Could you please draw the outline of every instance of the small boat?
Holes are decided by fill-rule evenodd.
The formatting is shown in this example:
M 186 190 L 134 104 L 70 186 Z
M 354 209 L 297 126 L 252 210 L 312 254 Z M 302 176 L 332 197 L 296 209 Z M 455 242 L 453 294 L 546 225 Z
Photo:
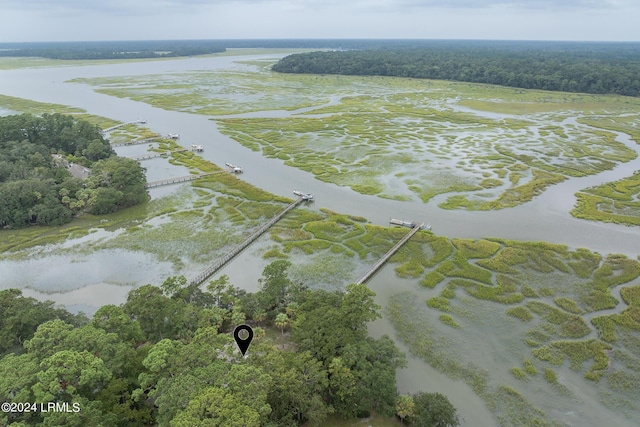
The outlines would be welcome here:
M 202 152 L 203 151 L 203 147 L 202 145 L 192 144 L 191 147 L 192 151 Z
M 229 168 L 231 172 L 236 173 L 243 173 L 243 169 L 241 166 L 237 166 L 232 164 L 228 162 L 225 162 L 225 165 Z
M 180 138 L 180 135 L 176 133 L 170 133 L 166 136 L 170 139 L 172 139 L 176 140 Z

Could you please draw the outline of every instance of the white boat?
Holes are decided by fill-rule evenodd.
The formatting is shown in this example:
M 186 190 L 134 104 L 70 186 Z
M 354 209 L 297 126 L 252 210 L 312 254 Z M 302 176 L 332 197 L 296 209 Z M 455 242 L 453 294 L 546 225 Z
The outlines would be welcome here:
M 176 140 L 180 138 L 180 135 L 176 133 L 170 133 L 166 136 L 170 139 L 172 139 Z
M 301 198 L 305 201 L 311 201 L 315 198 L 314 197 L 312 194 L 308 193 L 304 193 L 300 191 L 294 189 L 293 194 Z
M 192 151 L 202 152 L 203 151 L 203 147 L 202 145 L 192 144 L 191 147 Z
M 229 168 L 231 172 L 236 173 L 243 173 L 243 169 L 241 166 L 237 166 L 232 164 L 228 162 L 225 162 L 225 165 Z

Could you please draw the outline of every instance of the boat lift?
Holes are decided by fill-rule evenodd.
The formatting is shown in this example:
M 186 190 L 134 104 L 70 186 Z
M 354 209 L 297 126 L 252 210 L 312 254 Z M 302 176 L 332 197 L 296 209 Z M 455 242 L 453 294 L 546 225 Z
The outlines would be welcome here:
M 312 194 L 308 193 L 304 193 L 300 191 L 294 189 L 293 194 L 299 197 L 304 201 L 310 202 L 313 201 L 314 197 Z
M 415 222 L 407 221 L 398 219 L 394 219 L 392 218 L 389 222 L 390 224 L 400 226 L 411 228 L 420 227 L 421 229 L 431 231 L 432 227 L 429 223 L 423 224 Z
M 225 165 L 228 167 L 230 172 L 237 173 L 243 173 L 243 169 L 241 166 L 237 166 L 232 164 L 228 162 L 225 162 Z

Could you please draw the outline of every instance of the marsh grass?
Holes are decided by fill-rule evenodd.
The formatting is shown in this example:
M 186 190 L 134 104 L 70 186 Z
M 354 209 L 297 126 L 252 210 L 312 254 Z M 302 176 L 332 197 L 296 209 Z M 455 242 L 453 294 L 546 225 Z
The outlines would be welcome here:
M 557 384 L 558 380 L 557 375 L 553 369 L 549 368 L 545 368 L 544 371 L 544 377 L 547 382 L 551 384 Z
M 515 307 L 511 307 L 506 310 L 506 313 L 511 316 L 519 319 L 523 321 L 523 322 L 527 322 L 534 318 L 533 317 L 533 316 L 529 310 L 524 306 L 519 306 Z
M 607 183 L 597 186 L 588 188 L 576 194 L 577 200 L 575 207 L 572 209 L 571 214 L 579 218 L 630 225 L 640 225 L 640 171 L 636 171 L 632 176 L 613 182 Z
M 453 317 L 447 314 L 443 314 L 439 315 L 440 322 L 441 321 L 445 324 L 454 328 L 460 328 L 460 326 L 455 320 Z
M 563 397 L 571 393 L 558 381 L 556 373 L 568 368 L 581 373 L 586 379 L 597 383 L 619 356 L 611 355 L 626 354 L 626 363 L 635 369 L 640 367 L 640 340 L 631 338 L 640 331 L 640 310 L 637 292 L 638 285 L 622 287 L 620 292 L 629 308 L 621 308 L 620 313 L 595 316 L 589 314 L 612 307 L 606 304 L 588 304 L 597 292 L 614 300 L 611 289 L 637 279 L 640 262 L 621 255 L 600 256 L 585 249 L 569 250 L 566 246 L 539 242 L 520 242 L 503 239 L 470 240 L 453 238 L 442 258 L 419 277 L 420 284 L 439 293 L 428 293 L 425 306 L 426 313 L 432 312 L 443 328 L 452 327 L 451 335 L 463 329 L 451 325 L 451 320 L 459 325 L 458 316 L 472 322 L 465 329 L 478 322 L 495 329 L 502 323 L 492 323 L 487 317 L 496 316 L 492 302 L 509 306 L 501 313 L 531 327 L 528 331 L 515 333 L 520 339 L 522 347 L 515 346 L 512 350 L 525 358 L 522 367 L 504 368 L 505 372 L 528 389 L 523 392 L 508 387 L 501 391 L 512 397 L 513 413 L 503 419 L 522 425 L 538 422 L 546 417 L 537 412 L 526 396 L 536 395 L 527 384 L 541 385 L 534 379 L 540 369 L 552 393 Z M 446 332 L 420 320 L 410 296 L 393 298 L 388 310 L 397 331 L 414 353 L 455 379 L 461 374 L 450 372 L 451 366 L 439 359 L 439 354 L 456 354 L 462 350 L 454 334 L 451 340 L 437 334 Z M 496 390 L 487 382 L 478 393 L 498 417 L 505 415 L 491 390 Z M 618 391 L 602 396 L 602 403 L 606 406 L 619 401 L 631 408 L 634 404 Z M 406 328 L 424 339 L 416 344 L 408 340 L 409 335 L 400 328 Z M 452 363 L 459 367 L 470 359 L 459 354 Z M 477 269 L 491 274 L 475 277 L 470 272 Z M 633 377 L 626 387 L 640 387 Z M 475 377 L 469 372 L 468 383 L 473 386 Z M 621 352 L 628 342 L 633 351 Z M 406 252 L 398 261 L 403 262 L 409 257 Z M 533 411 L 524 418 L 517 418 L 527 411 Z M 436 345 L 438 338 L 444 341 Z M 436 346 L 432 351 L 427 346 Z M 592 338 L 596 333 L 599 339 Z
M 589 368 L 584 372 L 584 377 L 595 382 L 599 381 L 609 363 L 609 358 L 606 352 L 612 348 L 607 344 L 597 340 L 591 339 L 586 341 L 555 341 L 538 349 L 533 350 L 533 355 L 537 358 L 542 361 L 548 362 L 556 366 L 561 366 L 567 358 L 568 359 L 570 368 L 575 371 L 584 371 L 583 367 L 584 363 L 592 360 L 593 362 Z
M 0 106 L 18 112 L 31 114 L 39 116 L 45 113 L 52 114 L 56 113 L 70 115 L 75 118 L 85 120 L 102 128 L 106 128 L 118 124 L 119 122 L 105 117 L 93 115 L 88 113 L 82 109 L 59 104 L 45 103 L 22 98 L 19 98 L 0 94 Z
M 298 75 L 273 73 L 268 68 L 273 61 L 237 61 L 234 67 L 222 70 L 79 80 L 97 87 L 98 92 L 145 102 L 165 109 L 215 115 L 220 130 L 238 142 L 269 157 L 283 159 L 287 164 L 312 173 L 320 180 L 346 186 L 365 194 L 400 200 L 421 200 L 426 203 L 436 195 L 454 193 L 439 206 L 446 208 L 479 210 L 502 209 L 518 205 L 530 200 L 550 186 L 570 177 L 594 174 L 634 158 L 635 153 L 616 141 L 611 130 L 628 131 L 634 127 L 631 119 L 607 122 L 592 117 L 594 111 L 633 112 L 636 104 L 620 97 L 549 93 L 446 82 L 378 77 Z M 286 118 L 224 118 L 228 114 L 275 110 L 293 110 L 317 107 Z M 482 111 L 496 108 L 521 114 L 522 118 L 497 119 L 483 115 Z M 580 126 L 560 123 L 564 117 L 585 118 Z M 480 109 L 474 112 L 459 109 L 458 105 Z M 338 101 L 326 106 L 330 99 Z
M 620 293 L 623 300 L 627 305 L 631 306 L 640 307 L 640 285 L 634 285 L 636 286 L 623 287 L 620 289 Z

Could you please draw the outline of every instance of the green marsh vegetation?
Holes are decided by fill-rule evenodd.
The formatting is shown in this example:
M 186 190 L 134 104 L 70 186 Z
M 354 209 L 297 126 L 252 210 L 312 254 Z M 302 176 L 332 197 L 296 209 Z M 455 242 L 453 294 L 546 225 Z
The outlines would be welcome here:
M 93 115 L 88 113 L 82 109 L 59 104 L 45 103 L 22 98 L 14 97 L 0 94 L 0 107 L 19 113 L 27 113 L 39 116 L 45 113 L 50 114 L 55 114 L 55 113 L 73 116 L 76 119 L 81 119 L 89 122 L 102 128 L 107 128 L 119 124 L 119 122 L 105 117 Z
M 339 104 L 321 108 L 285 119 L 233 118 L 218 120 L 221 130 L 239 142 L 268 156 L 284 159 L 285 163 L 313 173 L 318 179 L 350 187 L 359 192 L 404 200 L 417 198 L 426 202 L 438 194 L 455 193 L 439 206 L 446 208 L 461 208 L 477 210 L 499 209 L 518 205 L 540 194 L 549 186 L 571 177 L 585 176 L 612 168 L 616 163 L 633 159 L 636 154 L 604 131 L 572 126 L 547 126 L 547 118 L 527 116 L 525 120 L 498 120 L 458 111 L 449 105 L 454 98 L 468 96 L 455 85 L 415 82 L 412 93 L 405 92 L 409 83 L 388 78 L 388 87 L 399 91 L 394 94 L 343 96 Z M 546 129 L 546 138 L 537 138 L 536 133 Z M 307 117 L 310 113 L 323 116 Z
M 571 407 L 574 395 L 562 384 L 566 371 L 581 375 L 584 386 L 596 390 L 602 405 L 608 408 L 623 408 L 621 413 L 630 419 L 637 418 L 640 376 L 633 373 L 640 365 L 640 284 L 640 262 L 621 255 L 602 256 L 584 249 L 571 250 L 565 246 L 540 242 L 520 242 L 501 239 L 445 239 L 435 251 L 432 244 L 442 238 L 426 234 L 430 240 L 428 248 L 406 245 L 416 258 L 426 260 L 431 266 L 411 269 L 412 275 L 425 288 L 419 295 L 427 295 L 422 301 L 412 293 L 397 294 L 391 298 L 387 311 L 398 336 L 416 355 L 452 378 L 462 379 L 485 401 L 502 425 L 533 425 L 539 421 L 548 426 L 560 422 L 551 415 L 551 408 Z M 436 253 L 440 253 L 437 263 L 430 262 Z M 412 257 L 406 254 L 400 261 L 408 262 Z
M 620 180 L 588 188 L 576 194 L 577 202 L 571 214 L 579 218 L 630 225 L 640 225 L 640 171 L 636 171 L 632 176 L 624 178 Z
M 22 233 L 9 231 L 2 247 L 5 258 L 20 259 L 25 256 L 45 256 L 51 252 L 51 244 L 60 244 L 66 240 L 89 236 L 81 245 L 68 244 L 55 246 L 57 254 L 86 254 L 102 250 L 118 250 L 141 251 L 151 254 L 161 261 L 171 262 L 177 271 L 206 265 L 241 241 L 254 229 L 286 207 L 293 200 L 271 194 L 249 184 L 190 151 L 174 152 L 181 147 L 175 140 L 159 139 L 149 149 L 168 153 L 169 161 L 175 165 L 185 167 L 193 174 L 206 173 L 210 174 L 164 197 L 148 201 L 139 206 L 104 216 L 85 215 L 70 226 L 52 227 L 26 230 Z M 297 261 L 291 275 L 300 280 L 311 280 L 334 287 L 355 280 L 354 273 L 362 273 L 408 231 L 403 228 L 390 229 L 369 225 L 363 217 L 343 215 L 326 210 L 318 211 L 303 207 L 294 210 L 272 228 L 264 241 L 258 245 L 265 259 L 273 257 Z M 151 135 L 146 128 L 131 125 L 119 129 L 124 140 Z M 419 241 L 435 240 L 442 243 L 443 239 L 437 239 L 430 233 L 420 233 Z M 412 255 L 400 268 L 406 268 L 417 259 Z
M 100 92 L 141 101 L 166 109 L 214 115 L 221 131 L 243 145 L 311 173 L 321 180 L 350 187 L 358 192 L 391 199 L 428 201 L 438 195 L 447 195 L 439 206 L 450 209 L 491 210 L 516 206 L 530 200 L 550 186 L 570 178 L 592 175 L 635 158 L 637 154 L 616 140 L 612 131 L 632 132 L 638 120 L 631 115 L 640 105 L 636 98 L 515 89 L 488 85 L 398 78 L 277 74 L 269 70 L 272 60 L 238 62 L 233 69 L 164 75 L 108 78 L 81 80 L 97 87 Z M 261 110 L 296 110 L 301 108 L 311 109 L 285 118 L 259 118 Z M 227 114 L 254 112 L 256 118 L 224 118 Z M 483 111 L 511 115 L 499 119 Z

